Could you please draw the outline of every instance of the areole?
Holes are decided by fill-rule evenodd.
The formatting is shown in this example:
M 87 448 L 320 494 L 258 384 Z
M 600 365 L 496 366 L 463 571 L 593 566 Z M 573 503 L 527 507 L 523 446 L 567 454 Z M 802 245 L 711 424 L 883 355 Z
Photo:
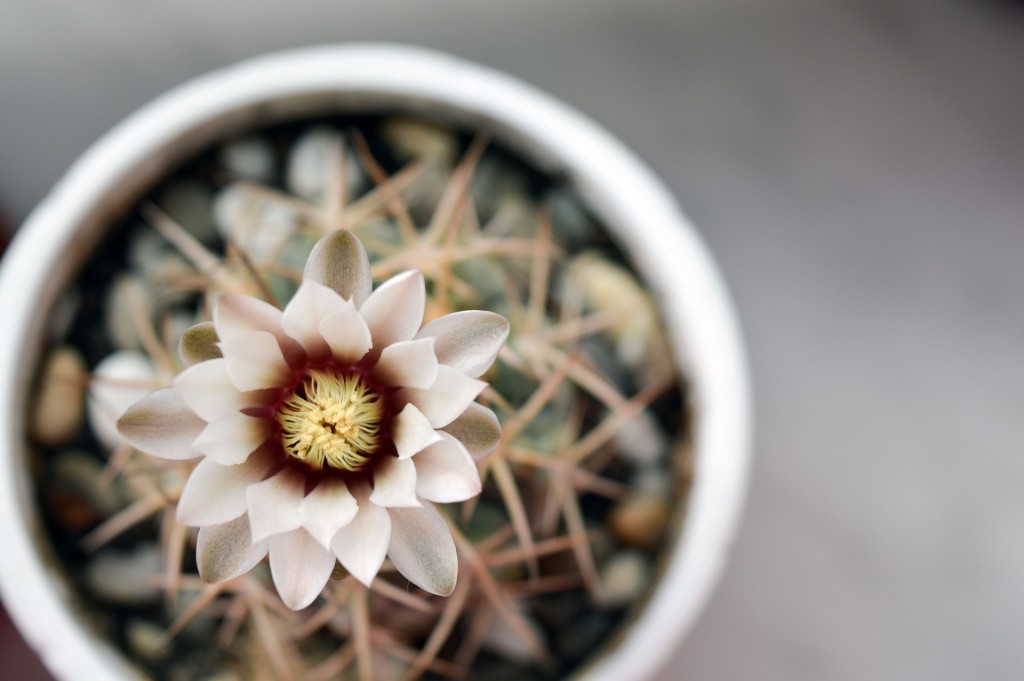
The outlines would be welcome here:
M 565 174 L 643 273 L 662 309 L 674 349 L 693 391 L 695 476 L 680 533 L 649 603 L 614 648 L 579 673 L 588 681 L 651 678 L 675 651 L 712 591 L 734 533 L 747 480 L 751 422 L 748 378 L 738 326 L 724 286 L 702 241 L 659 181 L 631 152 L 591 121 L 548 96 L 505 75 L 436 52 L 400 46 L 367 44 L 307 49 L 262 57 L 197 79 L 165 95 L 126 119 L 87 151 L 25 223 L 3 261 L 0 280 L 5 332 L 0 339 L 0 520 L 5 551 L 0 553 L 0 592 L 19 627 L 53 673 L 61 679 L 121 679 L 138 677 L 132 667 L 82 625 L 67 605 L 67 589 L 37 544 L 40 533 L 25 463 L 25 399 L 44 333 L 44 313 L 102 233 L 105 217 L 171 165 L 232 127 L 341 105 L 363 111 L 382 108 L 434 110 L 462 124 L 483 123 L 541 167 Z

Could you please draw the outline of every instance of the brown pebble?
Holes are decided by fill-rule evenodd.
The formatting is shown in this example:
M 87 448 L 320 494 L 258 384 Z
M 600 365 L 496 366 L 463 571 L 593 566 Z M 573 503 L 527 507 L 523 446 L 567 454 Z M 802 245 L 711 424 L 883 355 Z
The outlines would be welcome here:
M 71 347 L 62 347 L 54 350 L 46 359 L 42 369 L 39 390 L 31 417 L 31 434 L 38 443 L 49 446 L 65 443 L 77 434 L 82 425 L 84 412 L 84 393 L 86 381 L 86 365 L 79 352 Z
M 609 516 L 609 525 L 615 536 L 625 545 L 637 548 L 646 549 L 654 548 L 662 538 L 669 518 L 669 503 L 658 495 L 644 494 L 631 497 L 614 508 Z

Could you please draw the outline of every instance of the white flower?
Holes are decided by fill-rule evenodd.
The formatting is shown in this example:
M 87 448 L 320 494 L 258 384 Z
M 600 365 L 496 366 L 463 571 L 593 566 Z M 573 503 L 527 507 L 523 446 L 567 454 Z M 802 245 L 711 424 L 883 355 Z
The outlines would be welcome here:
M 480 493 L 481 483 L 474 459 L 493 450 L 501 436 L 495 413 L 474 401 L 486 384 L 477 379 L 492 363 L 508 335 L 508 322 L 498 314 L 480 311 L 456 312 L 422 326 L 426 294 L 422 274 L 415 270 L 394 277 L 372 292 L 368 258 L 358 239 L 343 230 L 320 239 L 309 257 L 301 286 L 283 311 L 252 297 L 230 294 L 217 300 L 213 322 L 192 327 L 182 338 L 181 355 L 187 366 L 170 387 L 154 391 L 131 407 L 118 422 L 124 440 L 146 453 L 174 460 L 203 456 L 182 492 L 176 515 L 183 524 L 200 527 L 196 557 L 202 578 L 212 582 L 233 578 L 253 568 L 269 551 L 271 575 L 284 602 L 294 610 L 308 606 L 323 589 L 337 561 L 361 582 L 369 586 L 387 555 L 401 574 L 430 593 L 449 595 L 457 579 L 457 554 L 447 523 L 430 502 L 460 502 Z

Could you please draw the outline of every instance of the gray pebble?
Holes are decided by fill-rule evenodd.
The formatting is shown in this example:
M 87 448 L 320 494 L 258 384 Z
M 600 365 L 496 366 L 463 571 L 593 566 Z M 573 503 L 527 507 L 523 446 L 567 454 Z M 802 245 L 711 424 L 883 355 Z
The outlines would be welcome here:
M 240 177 L 261 182 L 271 182 L 274 178 L 277 165 L 275 151 L 269 140 L 261 137 L 249 137 L 233 141 L 221 148 L 220 161 L 227 170 Z
M 89 589 L 100 598 L 119 605 L 136 606 L 157 600 L 161 594 L 155 580 L 163 575 L 165 567 L 158 547 L 154 544 L 143 544 L 135 548 L 132 553 L 118 553 L 111 551 L 99 553 L 87 564 L 85 572 L 85 581 Z

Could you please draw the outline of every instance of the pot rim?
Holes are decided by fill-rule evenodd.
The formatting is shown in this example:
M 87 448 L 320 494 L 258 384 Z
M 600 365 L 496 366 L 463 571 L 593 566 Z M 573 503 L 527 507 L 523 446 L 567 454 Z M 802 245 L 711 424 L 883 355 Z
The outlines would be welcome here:
M 108 645 L 99 641 L 66 606 L 68 586 L 34 546 L 41 534 L 23 454 L 29 369 L 41 343 L 45 306 L 38 302 L 56 296 L 54 271 L 61 267 L 81 223 L 96 210 L 101 198 L 145 163 L 147 158 L 194 128 L 241 111 L 255 111 L 271 102 L 340 92 L 440 106 L 496 125 L 540 160 L 560 168 L 645 277 L 662 312 L 676 357 L 692 389 L 694 471 L 680 536 L 647 603 L 612 650 L 587 666 L 581 675 L 589 681 L 650 678 L 664 666 L 694 622 L 716 583 L 736 531 L 749 474 L 751 413 L 749 377 L 738 322 L 724 284 L 702 239 L 663 185 L 637 157 L 602 127 L 554 98 L 503 73 L 428 49 L 379 43 L 306 48 L 267 55 L 198 78 L 176 88 L 134 113 L 90 147 L 27 219 L 0 265 L 0 291 L 6 330 L 0 339 L 0 539 L 0 592 L 15 622 L 51 672 L 61 679 L 119 679 L 136 677 L 139 673 Z

